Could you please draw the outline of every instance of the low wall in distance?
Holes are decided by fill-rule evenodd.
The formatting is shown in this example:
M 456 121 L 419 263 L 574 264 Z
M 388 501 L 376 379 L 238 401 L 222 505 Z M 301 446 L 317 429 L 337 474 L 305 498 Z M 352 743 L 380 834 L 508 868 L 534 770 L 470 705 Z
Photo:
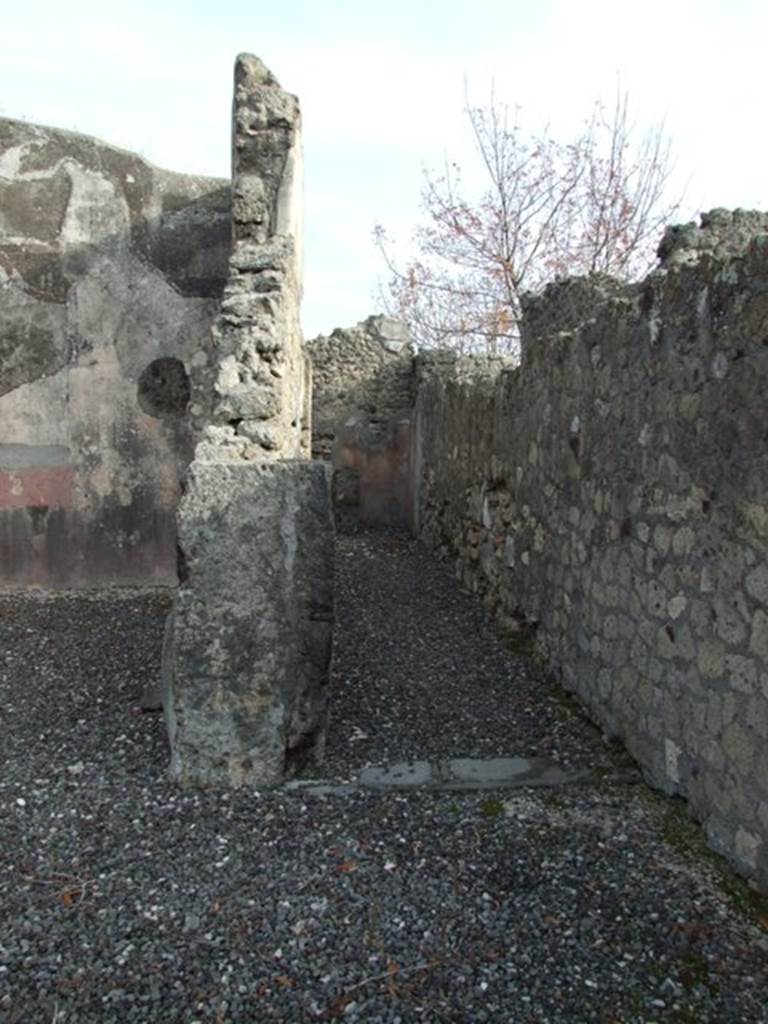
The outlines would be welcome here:
M 349 329 L 335 329 L 329 336 L 321 336 L 308 343 L 307 348 L 313 366 L 312 447 L 314 457 L 332 462 L 334 505 L 357 508 L 362 521 L 372 524 L 411 527 L 413 522 L 413 497 L 410 461 L 410 419 L 414 398 L 413 353 L 405 324 L 392 317 L 375 315 Z

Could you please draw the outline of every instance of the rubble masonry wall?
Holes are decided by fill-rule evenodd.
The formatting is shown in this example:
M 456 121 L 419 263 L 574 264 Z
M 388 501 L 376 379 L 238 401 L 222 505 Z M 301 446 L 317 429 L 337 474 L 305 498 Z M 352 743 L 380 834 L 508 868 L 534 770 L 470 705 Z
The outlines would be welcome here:
M 768 425 L 765 402 L 768 379 L 768 217 L 714 210 L 698 228 L 673 229 L 664 237 L 662 265 L 640 285 L 624 287 L 601 277 L 554 284 L 525 307 L 522 365 L 515 369 L 479 360 L 421 356 L 414 445 L 420 537 L 454 564 L 458 575 L 510 629 L 534 628 L 537 651 L 568 688 L 576 692 L 608 735 L 621 738 L 657 787 L 685 795 L 704 824 L 711 844 L 764 886 L 768 883 Z
M 275 785 L 323 753 L 327 723 L 333 618 L 334 534 L 328 466 L 310 460 L 309 362 L 303 348 L 299 320 L 301 289 L 301 120 L 298 102 L 254 55 L 241 54 L 235 64 L 233 115 L 233 249 L 220 313 L 212 329 L 212 382 L 209 417 L 196 448 L 178 511 L 178 540 L 183 569 L 168 624 L 163 655 L 163 702 L 171 749 L 171 776 L 183 786 Z
M 413 496 L 410 466 L 410 418 L 415 396 L 415 381 L 413 352 L 406 325 L 390 316 L 374 315 L 348 329 L 337 328 L 329 336 L 320 336 L 307 344 L 307 350 L 313 369 L 312 420 L 312 448 L 314 457 L 329 461 L 333 468 L 333 489 L 335 506 L 354 506 L 366 523 L 411 527 L 413 520 Z

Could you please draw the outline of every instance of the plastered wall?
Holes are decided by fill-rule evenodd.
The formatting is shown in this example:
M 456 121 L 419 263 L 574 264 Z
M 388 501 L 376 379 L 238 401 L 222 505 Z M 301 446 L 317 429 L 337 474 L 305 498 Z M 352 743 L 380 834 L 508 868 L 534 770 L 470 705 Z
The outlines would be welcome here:
M 160 171 L 134 155 L 83 136 L 8 120 L 0 122 L 0 585 L 75 586 L 139 582 L 173 583 L 176 577 L 175 516 L 180 482 L 205 410 L 197 397 L 206 393 L 211 325 L 226 276 L 231 234 L 229 183 Z

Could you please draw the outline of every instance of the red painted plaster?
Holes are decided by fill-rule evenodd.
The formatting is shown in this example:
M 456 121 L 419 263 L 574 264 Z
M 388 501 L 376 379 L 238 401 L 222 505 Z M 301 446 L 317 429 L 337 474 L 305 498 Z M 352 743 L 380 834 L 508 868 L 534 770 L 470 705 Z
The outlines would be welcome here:
M 0 508 L 40 507 L 59 508 L 71 508 L 73 501 L 73 467 L 64 467 L 32 468 L 7 471 L 0 469 Z

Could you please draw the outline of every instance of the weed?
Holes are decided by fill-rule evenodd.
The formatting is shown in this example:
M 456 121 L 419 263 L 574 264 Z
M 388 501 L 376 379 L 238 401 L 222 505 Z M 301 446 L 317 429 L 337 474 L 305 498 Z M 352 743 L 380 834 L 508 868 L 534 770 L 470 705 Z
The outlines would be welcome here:
M 665 798 L 660 818 L 660 827 L 663 835 L 668 844 L 690 862 L 707 863 L 720 890 L 744 913 L 763 928 L 768 920 L 768 895 L 758 893 L 744 880 L 737 876 L 727 860 L 708 846 L 703 830 L 693 817 L 684 801 Z
M 499 799 L 495 797 L 489 797 L 484 800 L 481 806 L 481 811 L 483 815 L 489 818 L 495 818 L 501 816 L 504 812 L 504 803 Z

